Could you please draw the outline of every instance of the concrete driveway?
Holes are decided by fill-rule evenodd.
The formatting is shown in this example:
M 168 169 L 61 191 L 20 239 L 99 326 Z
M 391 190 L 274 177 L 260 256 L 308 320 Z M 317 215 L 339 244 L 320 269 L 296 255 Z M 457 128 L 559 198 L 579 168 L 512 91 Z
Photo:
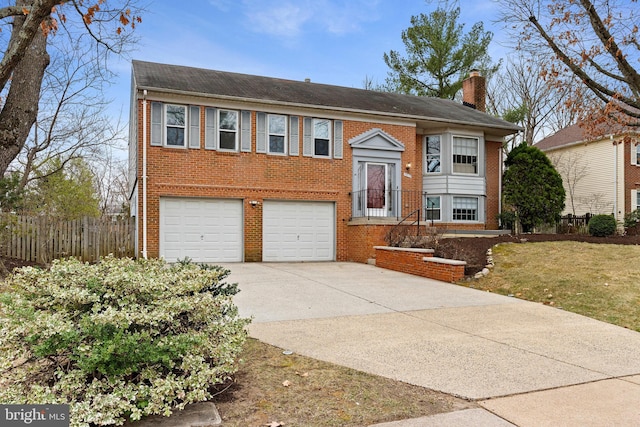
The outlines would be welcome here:
M 409 421 L 396 426 L 474 425 L 501 426 L 512 424 L 520 426 L 583 426 L 640 425 L 640 333 L 635 332 L 550 307 L 361 264 L 349 263 L 246 263 L 225 265 L 231 270 L 230 281 L 239 283 L 241 292 L 234 298 L 242 316 L 254 316 L 249 331 L 251 336 L 270 344 L 318 359 L 474 400 L 485 409 L 450 415 L 449 419 L 434 418 Z

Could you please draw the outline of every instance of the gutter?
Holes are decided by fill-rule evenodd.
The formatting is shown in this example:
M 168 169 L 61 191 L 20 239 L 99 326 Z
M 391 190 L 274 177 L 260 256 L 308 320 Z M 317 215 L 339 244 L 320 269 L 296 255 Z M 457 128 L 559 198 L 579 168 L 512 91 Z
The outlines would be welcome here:
M 336 112 L 341 112 L 397 118 L 407 120 L 423 121 L 470 126 L 480 127 L 510 131 L 508 134 L 515 133 L 522 129 L 516 126 L 496 125 L 471 121 L 452 120 L 444 118 L 440 118 L 388 112 L 356 109 L 322 105 L 316 105 L 293 102 L 268 100 L 252 98 L 210 94 L 179 90 L 149 87 L 140 86 L 141 89 L 154 91 L 154 92 L 204 98 L 217 99 L 229 101 L 253 103 L 270 105 L 285 106 L 295 108 L 315 109 Z

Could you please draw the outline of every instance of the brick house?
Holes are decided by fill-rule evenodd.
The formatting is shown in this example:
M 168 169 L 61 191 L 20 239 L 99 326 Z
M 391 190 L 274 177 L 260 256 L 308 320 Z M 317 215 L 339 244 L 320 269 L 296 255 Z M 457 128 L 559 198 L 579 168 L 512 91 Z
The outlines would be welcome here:
M 639 191 L 640 187 L 640 142 L 637 132 L 625 131 L 614 132 L 600 137 L 588 137 L 579 125 L 572 125 L 561 130 L 534 145 L 545 152 L 563 178 L 567 198 L 563 215 L 569 214 L 582 215 L 587 214 L 614 214 L 616 220 L 623 221 L 625 214 L 640 207 Z
M 365 261 L 374 256 L 373 246 L 383 244 L 385 232 L 406 217 L 453 229 L 481 230 L 497 228 L 502 170 L 501 149 L 503 138 L 517 131 L 518 127 L 477 110 L 484 108 L 484 78 L 475 74 L 465 82 L 465 105 L 453 101 L 396 94 L 171 65 L 133 61 L 129 156 L 132 215 L 136 216 L 138 253 L 144 257 L 163 257 L 171 262 L 186 257 L 202 262 L 265 261 Z

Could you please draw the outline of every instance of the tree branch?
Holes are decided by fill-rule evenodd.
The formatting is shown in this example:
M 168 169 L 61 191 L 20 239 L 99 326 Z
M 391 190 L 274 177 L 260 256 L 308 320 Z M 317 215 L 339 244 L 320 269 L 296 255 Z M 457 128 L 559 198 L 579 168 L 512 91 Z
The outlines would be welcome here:
M 562 51 L 552 38 L 548 35 L 535 16 L 531 15 L 528 19 L 547 43 L 552 50 L 557 56 L 578 78 L 582 80 L 587 87 L 600 99 L 608 104 L 614 97 L 615 98 L 627 105 L 638 109 L 638 111 L 628 108 L 622 108 L 625 114 L 636 118 L 640 118 L 640 102 L 622 95 L 598 83 L 589 76 L 582 68 L 575 64 L 567 54 Z

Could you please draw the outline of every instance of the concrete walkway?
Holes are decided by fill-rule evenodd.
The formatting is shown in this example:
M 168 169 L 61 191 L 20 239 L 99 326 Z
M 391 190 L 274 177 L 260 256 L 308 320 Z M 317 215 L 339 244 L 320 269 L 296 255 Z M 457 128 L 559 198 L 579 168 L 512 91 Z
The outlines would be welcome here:
M 229 281 L 239 283 L 241 291 L 235 298 L 242 316 L 254 316 L 249 335 L 265 342 L 303 355 L 474 400 L 483 408 L 381 425 L 399 427 L 422 426 L 618 426 L 640 425 L 640 333 L 635 332 L 550 307 L 365 265 L 352 263 L 310 263 L 290 264 L 246 263 L 225 265 L 232 271 Z

